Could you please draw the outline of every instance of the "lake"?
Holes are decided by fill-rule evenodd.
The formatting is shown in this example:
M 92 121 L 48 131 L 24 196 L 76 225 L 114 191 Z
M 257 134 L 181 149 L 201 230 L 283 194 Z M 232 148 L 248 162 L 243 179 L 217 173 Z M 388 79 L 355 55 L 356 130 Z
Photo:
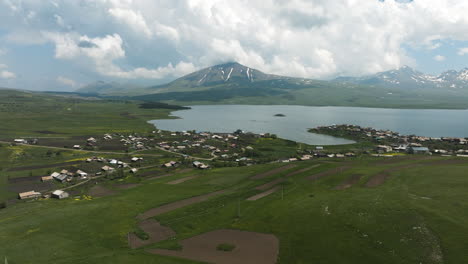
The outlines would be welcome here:
M 431 137 L 468 137 L 468 110 L 439 110 L 389 109 L 346 107 L 321 107 L 299 106 L 265 105 L 205 105 L 201 106 L 194 106 L 189 110 L 176 111 L 171 114 L 181 118 L 169 120 L 156 120 L 148 121 L 160 129 L 174 131 L 194 130 L 199 131 L 224 132 L 232 132 L 237 129 L 257 133 L 276 133 L 279 137 L 313 145 L 327 145 L 350 144 L 349 140 L 311 133 L 307 132 L 308 128 L 336 124 L 351 124 L 380 129 L 387 129 L 408 135 L 412 134 Z M 285 117 L 277 117 L 276 114 L 283 114 Z

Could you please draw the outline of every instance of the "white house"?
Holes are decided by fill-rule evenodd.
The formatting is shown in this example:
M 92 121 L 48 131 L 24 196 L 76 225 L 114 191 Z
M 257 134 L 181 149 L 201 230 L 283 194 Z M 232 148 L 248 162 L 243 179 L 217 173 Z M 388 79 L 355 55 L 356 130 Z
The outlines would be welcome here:
M 52 195 L 53 198 L 62 199 L 68 198 L 69 196 L 70 195 L 66 192 L 61 190 L 57 190 L 53 192 Z
M 86 177 L 89 175 L 87 173 L 81 170 L 79 170 L 75 173 L 79 176 L 82 177 Z

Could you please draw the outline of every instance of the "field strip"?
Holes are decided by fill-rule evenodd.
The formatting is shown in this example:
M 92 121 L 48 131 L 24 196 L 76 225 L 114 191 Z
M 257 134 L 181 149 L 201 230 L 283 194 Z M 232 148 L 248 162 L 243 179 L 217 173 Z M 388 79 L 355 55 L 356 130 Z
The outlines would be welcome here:
M 383 171 L 369 178 L 369 179 L 365 185 L 367 187 L 376 187 L 383 184 L 386 180 L 392 176 L 391 173 L 407 169 L 423 166 L 425 164 L 421 164 L 417 163 L 419 164 L 410 164 L 393 167 L 389 169 Z
M 250 179 L 262 179 L 267 177 L 281 172 L 292 168 L 297 167 L 297 165 L 295 164 L 291 164 L 281 167 L 268 171 L 261 173 L 251 177 Z
M 157 216 L 161 214 L 175 210 L 186 206 L 205 201 L 214 196 L 225 193 L 227 191 L 225 190 L 221 190 L 215 192 L 186 199 L 174 202 L 151 209 L 137 216 L 137 219 L 142 220 Z
M 312 175 L 307 177 L 308 180 L 316 180 L 320 178 L 336 174 L 347 170 L 353 167 L 349 166 L 342 166 L 340 167 L 334 168 L 323 172 Z
M 175 231 L 169 227 L 163 226 L 157 221 L 153 219 L 148 219 L 142 221 L 138 224 L 139 228 L 145 232 L 149 237 L 148 239 L 144 240 L 140 239 L 135 233 L 128 233 L 128 241 L 130 248 L 134 249 L 142 247 L 151 244 L 166 240 L 176 235 Z
M 351 187 L 359 182 L 363 175 L 361 174 L 353 174 L 344 181 L 334 188 L 336 190 L 342 190 L 347 189 Z
M 248 199 L 245 200 L 251 201 L 255 201 L 262 198 L 267 196 L 275 192 L 281 188 L 278 186 L 276 187 L 275 187 L 269 190 L 253 196 L 248 198 Z
M 274 235 L 254 232 L 224 229 L 212 231 L 194 236 L 181 241 L 182 250 L 152 249 L 148 249 L 145 251 L 154 254 L 182 258 L 205 263 L 240 264 L 273 264 L 277 263 L 279 251 L 279 239 Z M 224 251 L 217 249 L 218 245 L 227 243 L 235 246 L 235 249 L 231 251 Z
M 286 175 L 286 177 L 290 177 L 304 172 L 311 170 L 311 169 L 316 168 L 320 166 L 320 164 L 318 164 L 302 169 L 292 172 Z
M 255 187 L 256 190 L 266 190 L 272 187 L 273 187 L 273 186 L 285 181 L 287 179 L 283 178 L 279 178 L 277 179 L 262 185 Z
M 12 172 L 15 171 L 19 171 L 30 170 L 39 169 L 52 168 L 71 165 L 76 165 L 84 162 L 85 159 L 82 160 L 78 161 L 65 162 L 52 164 L 44 165 L 36 165 L 19 167 L 15 167 L 6 169 L 6 171 Z
M 199 177 L 201 176 L 196 175 L 195 176 L 191 176 L 179 179 L 172 181 L 171 181 L 165 184 L 173 185 L 176 185 L 182 183 L 183 183 L 192 179 L 194 179 Z

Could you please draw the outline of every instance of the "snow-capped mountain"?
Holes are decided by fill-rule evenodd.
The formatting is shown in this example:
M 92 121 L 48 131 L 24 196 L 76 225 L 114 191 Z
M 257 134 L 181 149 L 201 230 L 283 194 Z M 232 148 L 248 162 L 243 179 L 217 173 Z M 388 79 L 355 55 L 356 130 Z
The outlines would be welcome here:
M 340 77 L 334 80 L 338 82 L 353 83 L 369 85 L 382 86 L 396 88 L 468 88 L 468 67 L 460 71 L 451 70 L 443 73 L 437 76 L 422 73 L 407 66 L 405 66 L 398 69 L 383 72 L 368 76 L 360 77 Z

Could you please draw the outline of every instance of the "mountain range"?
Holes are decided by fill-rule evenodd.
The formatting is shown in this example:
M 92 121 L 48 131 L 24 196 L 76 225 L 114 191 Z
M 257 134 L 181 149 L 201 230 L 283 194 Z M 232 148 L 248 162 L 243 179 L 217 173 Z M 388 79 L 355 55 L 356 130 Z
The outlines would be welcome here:
M 459 71 L 451 70 L 445 72 L 439 75 L 429 75 L 415 70 L 407 66 L 397 69 L 383 72 L 368 76 L 360 77 L 340 77 L 334 80 L 336 82 L 349 83 L 378 86 L 410 89 L 415 88 L 468 88 L 468 67 Z
M 310 79 L 289 77 L 263 73 L 264 72 L 233 62 L 214 66 L 197 71 L 177 79 L 167 84 L 146 87 L 123 84 L 115 82 L 106 82 L 100 81 L 93 83 L 81 88 L 75 91 L 81 93 L 107 95 L 138 95 L 204 91 L 212 89 L 221 89 L 228 90 L 249 88 L 256 89 L 270 88 L 274 92 L 275 89 L 298 89 L 312 87 L 316 85 L 326 86 L 347 85 L 351 84 L 392 88 L 411 89 L 422 88 L 429 89 L 436 88 L 459 89 L 468 88 L 468 67 L 459 71 L 451 70 L 438 75 L 432 75 L 423 73 L 406 66 L 397 69 L 361 77 L 339 77 L 330 81 L 323 81 Z
M 397 69 L 363 77 L 342 77 L 327 81 L 283 76 L 264 73 L 258 70 L 233 62 L 212 66 L 186 75 L 166 84 L 147 87 L 133 87 L 116 83 L 97 82 L 77 90 L 78 94 L 93 94 L 103 97 L 168 103 L 184 105 L 203 104 L 271 104 L 298 105 L 383 107 L 396 108 L 463 108 L 468 107 L 468 69 L 457 71 L 448 71 L 438 76 L 427 75 L 406 66 Z

